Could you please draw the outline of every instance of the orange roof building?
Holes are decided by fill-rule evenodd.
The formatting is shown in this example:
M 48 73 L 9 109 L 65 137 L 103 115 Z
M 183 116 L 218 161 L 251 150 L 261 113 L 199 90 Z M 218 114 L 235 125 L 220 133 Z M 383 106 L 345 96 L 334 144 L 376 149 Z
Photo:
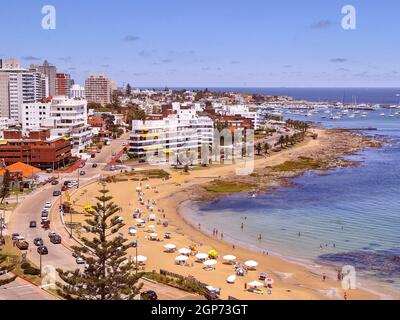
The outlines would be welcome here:
M 12 173 L 19 172 L 23 174 L 21 175 L 25 178 L 29 178 L 33 176 L 35 174 L 41 171 L 41 170 L 37 168 L 21 162 L 18 162 L 8 166 L 4 169 L 0 170 L 0 175 L 4 175 L 5 170 L 7 170 Z

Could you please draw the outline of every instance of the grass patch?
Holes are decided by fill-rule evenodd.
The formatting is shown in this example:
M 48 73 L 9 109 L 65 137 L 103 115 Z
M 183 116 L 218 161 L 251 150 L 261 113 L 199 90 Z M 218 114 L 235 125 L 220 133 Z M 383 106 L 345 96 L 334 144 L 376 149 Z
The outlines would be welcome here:
M 164 178 L 169 178 L 170 176 L 171 175 L 167 172 L 161 169 L 152 169 L 148 170 L 133 171 L 125 173 L 124 173 L 120 176 L 131 177 L 138 177 L 155 178 L 159 178 L 157 179 Z M 118 174 L 117 177 L 119 176 Z
M 211 192 L 220 193 L 232 193 L 243 192 L 249 190 L 250 190 L 256 187 L 256 185 L 248 183 L 232 182 L 219 180 L 215 180 L 209 185 L 205 187 L 206 190 Z
M 287 161 L 281 164 L 271 167 L 272 171 L 276 172 L 280 172 L 298 170 L 315 170 L 323 168 L 329 165 L 327 164 L 329 163 L 321 161 L 306 157 L 298 157 L 300 158 L 296 161 Z

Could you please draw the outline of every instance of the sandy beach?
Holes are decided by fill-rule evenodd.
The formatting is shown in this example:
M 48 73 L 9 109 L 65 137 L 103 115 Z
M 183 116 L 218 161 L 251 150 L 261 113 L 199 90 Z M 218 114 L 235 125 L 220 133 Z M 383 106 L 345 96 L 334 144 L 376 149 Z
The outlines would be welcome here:
M 222 178 L 227 181 L 238 179 L 235 174 L 235 165 L 221 165 L 208 168 L 199 168 L 186 173 L 165 167 L 163 169 L 171 174 L 170 180 L 152 179 L 140 182 L 144 195 L 144 202 L 155 200 L 154 210 L 156 221 L 146 223 L 144 228 L 139 228 L 136 236 L 128 236 L 128 228 L 137 225 L 132 216 L 135 208 L 142 208 L 144 218 L 150 217 L 145 205 L 139 205 L 136 189 L 140 183 L 128 177 L 107 184 L 106 187 L 113 197 L 113 201 L 121 207 L 120 215 L 125 219 L 124 235 L 131 240 L 138 239 L 138 254 L 148 257 L 145 269 L 149 271 L 162 269 L 187 276 L 191 275 L 200 281 L 221 289 L 221 298 L 226 299 L 230 296 L 241 299 L 343 299 L 344 291 L 334 275 L 334 270 L 327 274 L 327 278 L 324 282 L 322 278 L 323 269 L 318 272 L 276 256 L 264 254 L 230 244 L 203 233 L 200 226 L 193 226 L 179 214 L 179 207 L 182 202 L 195 199 L 205 199 L 214 196 L 202 188 L 216 179 Z M 263 179 L 258 173 L 252 177 L 238 178 L 256 183 L 259 189 L 267 189 L 282 183 L 282 179 L 301 174 L 300 171 L 282 174 L 270 175 L 267 169 L 301 157 L 318 157 L 320 161 L 330 159 L 329 163 L 325 162 L 324 166 L 340 165 L 340 156 L 374 144 L 363 137 L 346 132 L 317 129 L 318 139 L 314 140 L 309 138 L 299 144 L 268 156 L 257 157 L 255 161 L 255 173 L 266 172 Z M 213 249 L 217 250 L 219 254 L 218 263 L 213 271 L 205 271 L 202 264 L 195 261 L 195 257 L 190 255 L 187 266 L 175 265 L 175 258 L 179 253 L 165 253 L 164 245 L 169 243 L 175 244 L 178 249 L 195 244 L 198 252 L 206 253 Z M 228 254 L 236 256 L 239 262 L 254 260 L 259 263 L 256 270 L 248 272 L 245 277 L 237 277 L 235 284 L 227 284 L 226 278 L 235 273 L 232 265 L 223 264 L 222 256 Z M 96 202 L 95 198 L 102 187 L 99 183 L 93 183 L 76 192 L 71 198 L 76 211 L 83 212 L 84 206 Z M 265 272 L 275 280 L 271 294 L 267 294 L 265 287 L 263 295 L 245 291 L 245 284 L 258 279 L 259 272 Z M 348 299 L 377 299 L 382 297 L 361 289 L 347 290 Z M 148 225 L 154 224 L 160 241 L 153 241 L 149 239 Z M 73 221 L 83 223 L 86 218 L 84 214 L 73 214 Z M 167 227 L 158 224 L 156 220 L 164 221 L 164 214 L 169 223 Z M 166 231 L 173 233 L 171 239 L 163 239 Z M 131 248 L 130 255 L 135 257 L 135 249 Z M 348 138 L 346 142 L 342 142 L 344 138 Z

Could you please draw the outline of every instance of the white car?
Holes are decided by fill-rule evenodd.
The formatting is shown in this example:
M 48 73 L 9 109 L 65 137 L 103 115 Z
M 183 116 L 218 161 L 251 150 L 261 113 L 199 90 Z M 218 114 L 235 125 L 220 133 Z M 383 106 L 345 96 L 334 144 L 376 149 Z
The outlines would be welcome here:
M 84 264 L 87 262 L 81 257 L 77 257 L 76 259 L 76 263 L 79 264 Z
M 48 200 L 45 204 L 44 208 L 46 209 L 50 209 L 52 206 L 51 202 L 49 201 Z

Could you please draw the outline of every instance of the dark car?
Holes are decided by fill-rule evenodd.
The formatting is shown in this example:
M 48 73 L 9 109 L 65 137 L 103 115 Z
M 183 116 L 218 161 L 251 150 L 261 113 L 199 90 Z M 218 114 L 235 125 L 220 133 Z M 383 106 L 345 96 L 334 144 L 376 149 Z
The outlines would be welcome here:
M 98 165 L 95 163 L 93 163 L 92 166 L 92 168 L 97 168 Z
M 65 181 L 64 181 L 63 185 L 66 186 L 72 181 L 67 180 Z
M 80 170 L 80 175 L 82 176 L 86 174 L 86 172 L 82 170 L 81 172 Z
M 53 196 L 60 196 L 61 195 L 61 191 L 57 190 L 55 191 L 53 191 Z
M 47 247 L 42 245 L 43 246 L 39 246 L 37 250 L 37 252 L 41 255 L 46 255 L 48 254 L 48 250 Z
M 50 238 L 50 242 L 54 244 L 61 244 L 61 236 L 57 235 L 55 235 Z
M 32 228 L 36 228 L 37 226 L 37 225 L 36 221 L 30 221 L 29 227 Z
M 158 300 L 158 298 L 156 292 L 152 290 L 149 290 L 142 292 L 140 295 L 141 300 Z
M 39 246 L 37 247 L 43 246 L 43 242 L 42 238 L 35 238 L 33 242 L 35 246 Z
M 18 240 L 17 239 L 20 235 L 17 233 L 13 233 L 12 236 L 12 240 L 14 241 Z
M 53 185 L 58 185 L 59 183 L 59 181 L 58 180 L 54 180 L 50 183 Z

